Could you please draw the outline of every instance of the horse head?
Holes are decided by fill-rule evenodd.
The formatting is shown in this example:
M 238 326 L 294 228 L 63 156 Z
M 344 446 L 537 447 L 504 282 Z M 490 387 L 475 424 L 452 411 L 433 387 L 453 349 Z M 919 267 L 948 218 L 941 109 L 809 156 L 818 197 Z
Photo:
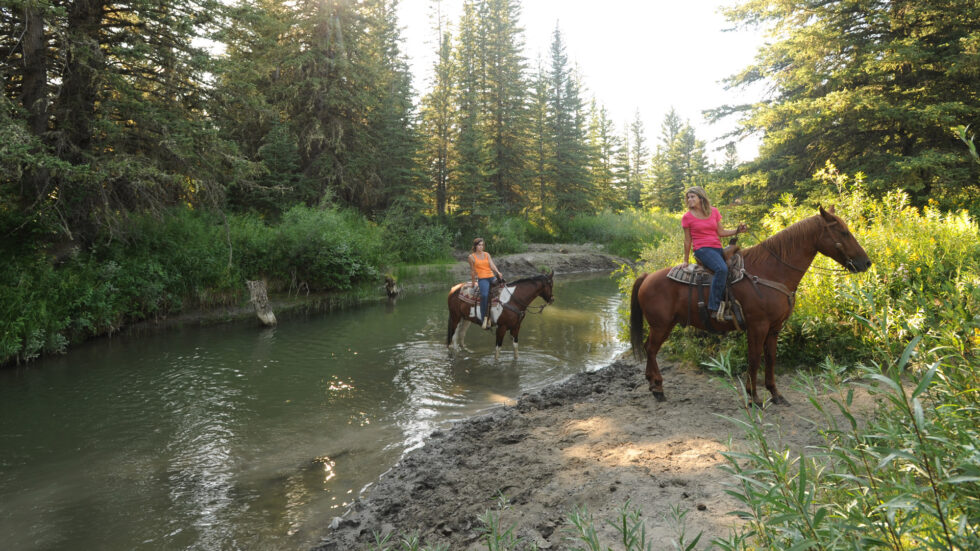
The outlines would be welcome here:
M 872 263 L 866 252 L 849 230 L 846 224 L 841 218 L 834 214 L 834 206 L 829 207 L 826 211 L 821 205 L 819 209 L 819 214 L 825 225 L 824 229 L 816 245 L 819 252 L 831 258 L 853 273 L 862 272 L 868 270 Z
M 552 304 L 554 302 L 553 291 L 553 285 L 554 271 L 550 269 L 544 274 L 543 283 L 541 290 L 540 295 L 548 304 Z

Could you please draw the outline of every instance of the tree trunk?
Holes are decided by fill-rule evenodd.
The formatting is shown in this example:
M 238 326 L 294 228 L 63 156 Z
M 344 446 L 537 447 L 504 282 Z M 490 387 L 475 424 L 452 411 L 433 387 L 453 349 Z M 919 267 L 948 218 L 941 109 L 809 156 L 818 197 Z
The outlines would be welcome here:
M 99 81 L 104 64 L 104 59 L 100 44 L 100 31 L 106 0 L 76 0 L 69 9 L 67 36 L 68 42 L 64 84 L 59 96 L 58 117 L 63 134 L 59 149 L 62 157 L 73 162 L 82 162 L 90 147 L 92 136 Z
M 47 57 L 43 16 L 35 3 L 27 2 L 24 7 L 23 60 L 24 64 L 21 94 L 21 102 L 25 110 L 29 113 L 28 120 L 30 131 L 36 136 L 41 136 L 48 128 Z
M 266 283 L 260 280 L 250 280 L 246 282 L 250 293 L 250 300 L 253 304 L 258 318 L 265 326 L 275 326 L 277 321 L 268 301 Z

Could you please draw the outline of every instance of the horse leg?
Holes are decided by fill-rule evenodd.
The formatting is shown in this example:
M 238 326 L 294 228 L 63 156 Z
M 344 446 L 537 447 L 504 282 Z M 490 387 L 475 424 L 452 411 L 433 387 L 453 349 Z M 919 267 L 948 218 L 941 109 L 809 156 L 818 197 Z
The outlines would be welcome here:
M 669 335 L 672 329 L 672 324 L 667 324 L 665 329 L 660 329 L 660 324 L 656 325 L 651 325 L 649 334 L 645 346 L 647 354 L 647 359 L 645 376 L 649 384 L 649 389 L 657 401 L 665 401 L 665 396 L 663 390 L 663 380 L 657 360 L 657 355 L 663 343 Z
M 458 316 L 456 316 L 454 312 L 450 312 L 448 324 L 447 341 L 447 347 L 451 352 L 455 348 L 454 343 L 455 345 L 456 330 L 460 320 Z
M 500 349 L 501 349 L 504 336 L 508 330 L 506 328 L 498 323 L 496 330 L 495 337 L 495 355 L 494 357 L 495 361 L 499 360 Z
M 747 332 L 747 352 L 748 370 L 746 374 L 746 380 L 745 384 L 746 390 L 753 404 L 760 407 L 764 404 L 758 397 L 756 384 L 757 372 L 762 354 L 764 343 L 767 333 L 767 328 L 761 328 L 755 326 L 749 328 Z
M 461 326 L 458 332 L 457 337 L 457 348 L 465 348 L 464 341 L 466 332 L 468 328 L 472 323 L 464 317 L 461 321 Z
M 514 359 L 517 360 L 518 358 L 518 334 L 521 327 L 518 325 L 509 330 L 513 339 L 513 343 Z
M 772 403 L 780 405 L 791 405 L 776 389 L 774 370 L 776 355 L 778 336 L 778 331 L 772 330 L 766 335 L 765 346 L 765 360 L 766 364 L 765 379 L 765 384 L 771 395 Z

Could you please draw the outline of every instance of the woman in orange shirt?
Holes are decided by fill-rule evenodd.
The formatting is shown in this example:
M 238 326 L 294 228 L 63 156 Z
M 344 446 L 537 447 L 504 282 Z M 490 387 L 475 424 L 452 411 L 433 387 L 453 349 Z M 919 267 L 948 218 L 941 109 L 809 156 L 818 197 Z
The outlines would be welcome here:
M 481 300 L 481 306 L 480 311 L 482 318 L 482 327 L 485 329 L 489 328 L 488 301 L 489 292 L 491 285 L 496 280 L 494 274 L 502 280 L 503 278 L 489 254 L 484 251 L 485 243 L 483 238 L 478 237 L 473 240 L 472 251 L 468 258 L 471 269 L 471 277 L 473 284 L 479 284 Z

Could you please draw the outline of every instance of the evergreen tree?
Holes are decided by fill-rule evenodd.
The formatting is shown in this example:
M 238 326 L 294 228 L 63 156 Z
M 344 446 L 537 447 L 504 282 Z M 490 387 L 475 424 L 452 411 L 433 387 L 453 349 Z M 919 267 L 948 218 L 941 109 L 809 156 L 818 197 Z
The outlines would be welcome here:
M 16 192 L 4 175 L 4 194 L 13 193 L 23 221 L 8 231 L 17 231 L 56 220 L 62 236 L 92 239 L 102 230 L 117 228 L 116 221 L 133 211 L 154 211 L 176 203 L 215 204 L 223 193 L 222 181 L 238 172 L 238 158 L 228 143 L 218 139 L 207 117 L 208 97 L 207 75 L 212 71 L 211 57 L 194 40 L 211 36 L 215 28 L 224 25 L 225 5 L 217 0 L 177 0 L 164 5 L 148 0 L 134 0 L 123 4 L 99 0 L 20 2 L 0 8 L 0 20 L 11 33 L 0 33 L 0 73 L 6 98 L 22 107 L 27 130 L 39 156 L 60 161 L 57 171 L 38 166 L 27 167 Z
M 578 81 L 568 67 L 565 49 L 560 30 L 556 27 L 551 49 L 551 69 L 548 76 L 551 86 L 551 96 L 549 111 L 553 143 L 552 172 L 553 186 L 558 212 L 567 215 L 582 212 L 591 212 L 594 193 L 587 170 L 588 158 L 585 131 L 584 111 Z
M 489 215 L 495 208 L 498 198 L 490 180 L 492 169 L 489 141 L 486 135 L 481 101 L 484 85 L 483 56 L 484 46 L 477 16 L 477 5 L 472 2 L 466 2 L 463 7 L 459 35 L 455 52 L 455 65 L 457 69 L 456 92 L 455 102 L 458 115 L 456 140 L 457 161 L 454 171 L 457 175 L 456 187 L 456 213 L 464 215 Z
M 396 199 L 411 196 L 417 183 L 415 155 L 419 148 L 416 140 L 410 76 L 398 45 L 400 39 L 393 0 L 369 0 L 354 3 L 347 0 L 302 0 L 292 3 L 258 0 L 240 4 L 241 26 L 225 34 L 228 54 L 219 90 L 226 101 L 216 115 L 224 131 L 238 141 L 252 158 L 258 158 L 260 148 L 289 139 L 294 143 L 300 158 L 291 188 L 281 195 L 280 209 L 299 201 L 312 206 L 337 201 L 371 214 L 385 209 Z M 247 182 L 237 182 L 232 199 L 243 209 L 270 192 L 262 185 L 270 179 L 259 178 L 257 187 Z M 291 138 L 281 134 L 283 125 L 291 131 Z
M 453 148 L 454 116 L 455 107 L 453 101 L 455 72 L 452 55 L 452 38 L 441 10 L 441 2 L 435 2 L 436 31 L 438 37 L 437 58 L 434 64 L 430 91 L 422 99 L 422 128 L 424 136 L 423 150 L 421 154 L 431 189 L 436 214 L 441 218 L 448 213 L 449 187 L 453 172 L 451 173 Z
M 637 207 L 641 207 L 641 191 L 649 185 L 647 176 L 649 151 L 646 145 L 646 138 L 640 113 L 636 111 L 633 122 L 629 125 L 629 131 L 631 147 L 630 152 L 630 180 L 631 184 L 629 196 L 630 203 Z
M 553 180 L 551 170 L 551 160 L 553 156 L 553 141 L 552 137 L 549 112 L 550 92 L 550 80 L 542 62 L 539 58 L 538 67 L 534 78 L 530 106 L 530 124 L 532 140 L 529 155 L 529 160 L 531 175 L 531 188 L 529 192 L 531 208 L 544 215 L 546 211 L 546 205 L 551 204 L 553 196 Z
M 482 0 L 480 5 L 479 34 L 483 37 L 482 66 L 484 70 L 482 96 L 483 118 L 490 156 L 490 178 L 495 194 L 506 211 L 515 212 L 520 209 L 527 175 L 526 159 L 528 154 L 527 117 L 526 111 L 527 93 L 526 61 L 523 56 L 523 30 L 519 27 L 520 5 L 516 0 Z
M 667 209 L 677 209 L 684 190 L 691 185 L 702 185 L 709 171 L 704 142 L 697 139 L 693 127 L 688 123 L 683 123 L 672 108 L 666 116 L 661 126 L 661 136 L 654 159 L 652 170 L 653 177 L 647 196 L 651 204 Z
M 741 113 L 742 133 L 765 133 L 759 157 L 752 167 L 766 176 L 767 188 L 757 190 L 761 198 L 770 200 L 808 179 L 829 160 L 844 172 L 865 171 L 870 192 L 880 194 L 896 188 L 908 191 L 918 203 L 934 197 L 953 205 L 978 198 L 978 167 L 963 154 L 949 130 L 954 125 L 980 121 L 980 65 L 977 61 L 980 41 L 980 3 L 973 0 L 876 1 L 825 2 L 821 0 L 781 1 L 749 1 L 726 12 L 734 23 L 768 28 L 771 39 L 751 66 L 729 79 L 729 86 L 742 86 L 764 81 L 770 86 L 769 100 L 752 105 L 720 108 L 714 116 Z
M 592 184 L 596 191 L 596 209 L 609 209 L 617 211 L 623 209 L 627 204 L 626 198 L 627 190 L 621 186 L 615 175 L 616 157 L 620 147 L 620 138 L 615 134 L 613 122 L 609 118 L 606 108 L 598 106 L 594 98 L 591 104 L 589 130 L 589 145 L 591 154 L 590 169 Z
M 370 87 L 376 91 L 375 103 L 369 107 L 367 123 L 372 149 L 368 152 L 371 160 L 370 176 L 375 183 L 375 199 L 371 204 L 361 198 L 358 205 L 362 210 L 383 211 L 397 199 L 410 203 L 420 179 L 415 156 L 420 143 L 414 127 L 415 115 L 410 71 L 398 45 L 401 39 L 397 19 L 397 0 L 371 0 L 364 2 L 369 22 L 365 48 L 368 64 L 373 70 L 370 75 Z

